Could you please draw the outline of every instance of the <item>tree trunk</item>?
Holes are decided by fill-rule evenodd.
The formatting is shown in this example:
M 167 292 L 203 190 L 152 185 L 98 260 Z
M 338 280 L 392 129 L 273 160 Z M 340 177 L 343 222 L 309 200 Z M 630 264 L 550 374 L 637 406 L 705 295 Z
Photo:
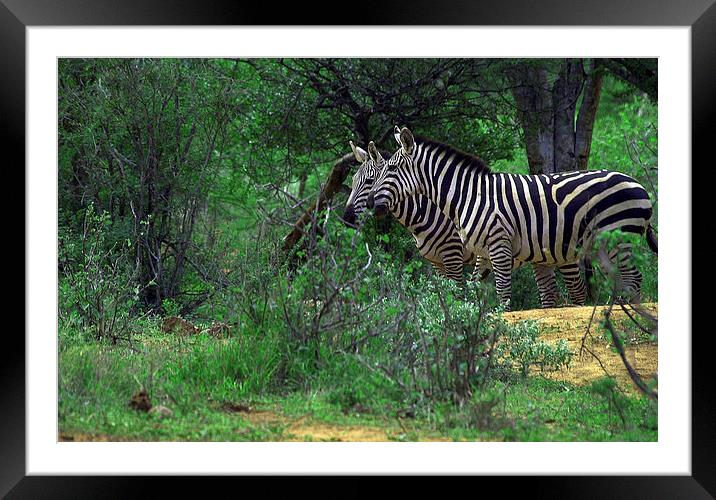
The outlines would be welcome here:
M 583 98 L 577 119 L 576 130 L 576 140 L 575 151 L 577 156 L 576 161 L 576 170 L 586 170 L 588 165 L 589 156 L 591 148 L 592 136 L 603 80 L 603 69 L 598 61 L 592 60 L 589 67 L 589 71 L 584 84 Z
M 299 179 L 298 199 L 300 200 L 304 198 L 305 193 L 305 189 L 307 180 L 307 172 L 304 171 L 300 176 Z
M 516 103 L 519 117 L 523 131 L 530 173 L 534 174 L 554 172 L 553 139 L 553 121 L 552 104 L 545 70 L 528 63 L 521 63 L 508 73 L 514 86 L 512 92 Z
M 550 89 L 546 69 L 531 63 L 520 63 L 508 72 L 508 76 L 513 86 L 512 92 L 522 127 L 529 166 L 530 174 L 546 174 L 587 168 L 594 122 L 598 105 L 602 83 L 602 72 L 597 61 L 591 60 L 589 74 L 585 74 L 582 60 L 573 59 L 565 61 L 560 67 L 557 78 Z M 577 105 L 581 95 L 582 103 L 577 113 Z
M 584 74 L 581 61 L 570 60 L 563 64 L 552 91 L 552 98 L 554 118 L 553 140 L 554 148 L 554 172 L 573 171 L 576 167 L 575 141 L 576 143 L 575 116 L 578 99 L 581 93 L 584 80 Z
M 315 203 L 311 205 L 295 223 L 291 232 L 284 237 L 282 248 L 284 252 L 289 252 L 300 239 L 304 233 L 303 228 L 314 218 L 314 213 L 323 209 L 336 193 L 341 191 L 343 183 L 355 162 L 354 154 L 350 153 L 344 156 L 334 163 L 326 183 L 319 194 Z

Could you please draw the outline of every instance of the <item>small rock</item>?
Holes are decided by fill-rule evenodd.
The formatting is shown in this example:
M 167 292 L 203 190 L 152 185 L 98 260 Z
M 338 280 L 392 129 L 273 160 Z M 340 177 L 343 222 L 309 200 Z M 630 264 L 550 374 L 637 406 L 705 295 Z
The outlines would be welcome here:
M 229 412 L 243 412 L 248 413 L 252 410 L 250 406 L 244 404 L 238 403 L 229 402 L 225 402 L 221 405 L 223 410 Z
M 172 417 L 173 413 L 170 409 L 162 405 L 159 405 L 152 407 L 149 411 L 150 414 L 156 414 L 163 418 Z

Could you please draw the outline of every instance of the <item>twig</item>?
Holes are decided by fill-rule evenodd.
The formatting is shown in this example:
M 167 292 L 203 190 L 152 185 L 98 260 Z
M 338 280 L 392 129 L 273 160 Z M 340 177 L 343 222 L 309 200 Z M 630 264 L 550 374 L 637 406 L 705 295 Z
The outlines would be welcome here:
M 645 394 L 656 401 L 658 398 L 658 393 L 652 390 L 646 385 L 641 377 L 627 360 L 621 340 L 615 331 L 610 320 L 611 306 L 605 313 L 605 326 L 611 334 L 612 340 L 625 366 L 630 377 L 636 386 Z
M 590 333 L 591 326 L 598 306 L 594 305 L 590 318 L 590 320 L 586 331 L 581 340 L 581 345 L 579 353 L 580 357 L 581 357 L 586 346 L 585 345 L 586 339 L 588 335 L 591 336 Z

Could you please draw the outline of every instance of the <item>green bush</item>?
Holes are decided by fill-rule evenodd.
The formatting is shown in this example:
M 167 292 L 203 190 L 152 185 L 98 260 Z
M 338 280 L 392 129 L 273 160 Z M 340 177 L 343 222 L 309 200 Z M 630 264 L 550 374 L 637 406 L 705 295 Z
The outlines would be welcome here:
M 108 212 L 96 213 L 92 203 L 85 209 L 81 235 L 77 235 L 66 227 L 60 226 L 59 237 L 59 288 L 58 293 L 60 322 L 65 325 L 86 329 L 97 339 L 108 339 L 114 342 L 121 338 L 128 338 L 130 321 L 138 300 L 139 289 L 135 283 L 131 257 L 131 243 L 127 240 L 113 241 L 111 221 Z
M 541 307 L 540 299 L 535 279 L 533 270 L 531 265 L 525 265 L 513 271 L 512 276 L 512 287 L 511 308 L 514 310 L 521 310 L 536 309 Z M 487 280 L 494 280 L 494 275 L 490 274 Z
M 506 331 L 503 344 L 504 354 L 506 362 L 518 367 L 522 377 L 526 378 L 532 366 L 538 366 L 541 371 L 554 370 L 569 366 L 572 354 L 565 339 L 560 339 L 554 346 L 539 340 L 539 331 L 536 321 L 522 321 L 510 326 Z

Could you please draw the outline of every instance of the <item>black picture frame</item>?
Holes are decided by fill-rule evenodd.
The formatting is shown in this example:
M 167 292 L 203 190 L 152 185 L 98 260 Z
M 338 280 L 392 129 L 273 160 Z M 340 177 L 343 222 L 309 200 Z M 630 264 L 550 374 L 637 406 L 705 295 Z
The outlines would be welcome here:
M 692 164 L 713 168 L 713 158 L 708 148 L 712 135 L 716 97 L 716 0 L 669 1 L 665 0 L 554 0 L 539 2 L 524 0 L 479 1 L 463 0 L 440 2 L 394 0 L 345 6 L 327 2 L 283 4 L 264 2 L 198 2 L 194 0 L 136 0 L 117 2 L 105 0 L 0 0 L 0 131 L 6 165 L 25 165 L 25 28 L 29 26 L 138 25 L 367 25 L 539 25 L 690 26 L 692 37 Z M 692 476 L 587 476 L 510 478 L 509 485 L 531 491 L 530 496 L 582 498 L 711 498 L 716 491 L 715 428 L 716 407 L 713 395 L 708 329 L 696 331 L 692 338 Z M 185 489 L 185 481 L 169 478 L 156 478 L 94 477 L 25 476 L 25 340 L 8 328 L 0 350 L 3 354 L 0 364 L 0 496 L 11 498 L 117 497 L 140 496 L 146 485 L 160 483 L 165 495 L 177 487 Z M 692 193 L 692 229 L 709 227 L 708 194 L 702 196 Z M 692 262 L 708 262 L 707 246 L 692 246 Z M 705 310 L 707 297 L 698 295 L 692 287 L 692 310 Z M 485 478 L 478 488 L 485 494 L 486 480 L 503 489 L 505 478 Z M 21 200 L 12 200 L 21 190 L 14 188 L 6 196 L 11 207 L 24 206 Z M 14 235 L 25 234 L 24 219 L 13 213 L 18 228 Z M 25 186 L 23 168 L 5 168 L 19 175 L 18 182 Z M 352 495 L 370 492 L 357 487 L 348 489 Z M 689 165 L 677 167 L 693 175 L 696 169 Z M 701 189 L 708 189 L 708 184 L 700 181 Z M 685 336 L 689 332 L 667 332 Z M 23 260 L 26 251 L 23 237 Z

